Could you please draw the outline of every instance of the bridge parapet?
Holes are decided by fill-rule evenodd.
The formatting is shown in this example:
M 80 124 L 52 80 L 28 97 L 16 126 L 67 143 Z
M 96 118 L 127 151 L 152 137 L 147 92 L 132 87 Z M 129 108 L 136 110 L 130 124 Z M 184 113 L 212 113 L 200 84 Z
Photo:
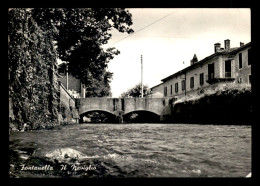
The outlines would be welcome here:
M 79 101 L 79 113 L 80 115 L 86 112 L 97 110 L 100 110 L 108 112 L 117 116 L 120 114 L 120 115 L 129 113 L 135 111 L 149 111 L 161 116 L 162 115 L 169 115 L 170 113 L 169 98 L 80 98 Z
M 114 106 L 114 102 L 113 98 L 80 98 L 79 101 L 79 113 L 80 115 L 86 112 L 96 110 L 102 110 L 114 114 L 114 110 L 115 112 L 116 110 Z
M 141 111 L 139 110 L 149 111 L 154 113 L 158 115 L 162 115 L 164 114 L 164 110 L 165 104 L 166 103 L 164 98 L 124 98 L 125 102 L 125 114 L 128 113 L 135 111 Z

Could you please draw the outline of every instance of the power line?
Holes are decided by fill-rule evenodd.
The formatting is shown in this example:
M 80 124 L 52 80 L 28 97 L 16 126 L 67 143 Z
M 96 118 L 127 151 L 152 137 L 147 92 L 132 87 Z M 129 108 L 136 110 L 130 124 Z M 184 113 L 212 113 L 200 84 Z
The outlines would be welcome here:
M 117 41 L 110 45 L 113 45 L 131 36 L 136 33 L 141 31 L 150 26 L 156 23 L 169 16 L 175 12 L 178 10 L 174 11 L 173 11 L 165 16 L 151 23 L 152 24 L 147 25 L 144 27 L 136 31 L 132 34 L 125 37 Z

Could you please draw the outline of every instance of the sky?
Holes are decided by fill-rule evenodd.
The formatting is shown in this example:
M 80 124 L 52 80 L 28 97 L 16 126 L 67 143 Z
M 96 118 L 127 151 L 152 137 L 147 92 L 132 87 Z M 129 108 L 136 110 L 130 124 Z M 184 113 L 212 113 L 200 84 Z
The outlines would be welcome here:
M 229 39 L 231 47 L 239 47 L 240 42 L 247 43 L 251 41 L 251 12 L 249 8 L 244 8 L 240 9 L 234 8 L 215 9 L 211 8 L 208 9 L 188 8 L 183 9 L 179 8 L 130 8 L 129 10 L 132 15 L 133 25 L 130 27 L 135 31 L 133 34 L 121 33 L 116 30 L 111 31 L 112 37 L 107 44 L 103 46 L 104 48 L 113 47 L 117 48 L 121 53 L 108 63 L 108 70 L 113 73 L 113 79 L 110 85 L 112 93 L 112 97 L 119 97 L 124 92 L 141 82 L 141 54 L 143 58 L 143 83 L 150 88 L 161 83 L 161 79 L 173 74 L 190 65 L 190 61 L 195 53 L 199 61 L 214 53 L 214 44 L 219 42 L 224 49 L 224 40 Z

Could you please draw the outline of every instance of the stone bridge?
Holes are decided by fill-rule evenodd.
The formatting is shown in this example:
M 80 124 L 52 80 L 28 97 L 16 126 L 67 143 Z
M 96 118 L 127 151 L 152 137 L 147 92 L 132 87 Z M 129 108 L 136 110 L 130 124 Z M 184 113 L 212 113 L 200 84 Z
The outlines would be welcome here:
M 91 111 L 105 111 L 112 114 L 116 115 L 116 116 L 128 114 L 128 113 L 136 111 L 146 111 L 151 112 L 160 116 L 160 120 L 163 121 L 165 116 L 170 115 L 171 113 L 171 106 L 169 103 L 169 98 L 79 98 L 77 101 L 77 106 L 80 117 L 81 116 L 85 113 Z

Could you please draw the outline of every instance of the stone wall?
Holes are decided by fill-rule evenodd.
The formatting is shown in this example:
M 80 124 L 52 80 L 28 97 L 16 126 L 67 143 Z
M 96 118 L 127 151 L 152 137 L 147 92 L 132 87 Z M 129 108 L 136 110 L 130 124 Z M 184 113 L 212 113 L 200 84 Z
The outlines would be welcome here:
M 73 98 L 62 84 L 60 84 L 60 110 L 61 115 L 60 120 L 61 124 L 66 123 L 78 123 L 78 121 L 79 117 L 78 112 L 75 107 L 75 99 Z

